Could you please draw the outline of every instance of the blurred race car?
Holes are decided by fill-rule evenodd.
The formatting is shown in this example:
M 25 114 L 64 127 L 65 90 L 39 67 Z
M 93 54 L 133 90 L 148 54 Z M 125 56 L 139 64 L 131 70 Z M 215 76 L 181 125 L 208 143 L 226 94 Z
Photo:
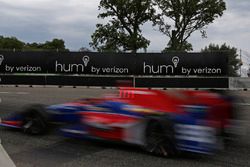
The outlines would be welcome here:
M 165 91 L 136 88 L 120 88 L 120 91 L 116 94 L 101 98 L 95 99 L 82 99 L 74 102 L 49 106 L 45 107 L 41 105 L 33 105 L 21 112 L 1 120 L 0 125 L 2 126 L 22 129 L 25 133 L 34 134 L 41 134 L 47 131 L 50 123 L 63 123 L 68 125 L 62 127 L 60 130 L 64 136 L 86 139 L 98 139 L 112 141 L 129 143 L 141 146 L 148 152 L 159 155 L 164 156 L 174 155 L 179 152 L 183 151 L 210 154 L 216 151 L 222 143 L 222 138 L 226 129 L 230 127 L 233 116 L 231 99 L 227 97 L 219 94 L 206 91 L 183 90 Z

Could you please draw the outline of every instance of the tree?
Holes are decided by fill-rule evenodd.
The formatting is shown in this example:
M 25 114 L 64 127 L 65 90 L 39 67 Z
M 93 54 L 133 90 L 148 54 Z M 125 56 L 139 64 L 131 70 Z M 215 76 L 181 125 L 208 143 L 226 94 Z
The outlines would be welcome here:
M 12 49 L 18 50 L 35 51 L 58 51 L 56 50 L 63 51 L 69 51 L 66 47 L 65 49 L 65 44 L 64 40 L 60 39 L 54 39 L 51 41 L 47 41 L 44 43 L 35 43 L 37 42 L 31 43 L 26 43 L 19 40 L 15 37 L 6 37 L 0 36 L 0 50 L 14 50 Z
M 100 52 L 104 51 L 127 52 L 125 51 L 137 52 L 137 50 L 142 49 L 146 50 L 146 49 L 151 42 L 144 37 L 143 38 L 141 27 L 143 24 L 151 20 L 156 10 L 152 6 L 152 0 L 100 0 L 99 10 L 100 10 L 105 12 L 99 14 L 97 18 L 105 19 L 109 19 L 108 23 L 104 25 L 104 24 L 96 24 L 96 30 L 91 37 L 92 37 L 92 41 L 89 45 Z
M 33 42 L 35 43 L 29 43 L 25 44 L 24 49 L 24 50 L 35 51 L 69 51 L 67 50 L 69 49 L 65 48 L 65 44 L 64 40 L 60 39 L 56 39 L 56 38 L 51 41 L 47 41 L 44 43 L 39 43 Z
M 201 33 L 202 37 L 206 38 L 206 32 L 205 30 L 209 24 L 213 22 L 216 18 L 221 17 L 226 9 L 226 3 L 222 0 L 153 0 L 155 5 L 160 9 L 159 13 L 154 19 L 154 25 L 160 26 L 158 30 L 170 38 L 167 48 L 163 51 L 188 51 L 192 50 L 192 45 L 187 41 L 191 34 L 199 30 Z
M 24 47 L 24 50 L 33 51 L 43 51 L 43 44 L 34 42 L 32 43 L 26 43 Z
M 240 56 L 237 53 L 237 48 L 226 45 L 226 43 L 224 43 L 224 44 L 220 46 L 215 44 L 211 44 L 207 47 L 206 47 L 200 51 L 205 52 L 216 52 L 220 51 L 222 52 L 226 52 L 228 56 L 228 68 L 229 76 L 239 76 L 238 74 L 238 70 L 239 70 L 242 64 L 241 60 L 237 58 Z
M 66 47 L 65 49 L 65 44 L 64 40 L 60 39 L 54 39 L 51 41 L 46 41 L 42 46 L 43 49 L 46 50 L 54 50 L 67 51 Z
M 17 50 L 21 50 L 24 46 L 24 42 L 23 42 L 19 40 L 15 37 L 6 37 L 0 36 L 0 49 L 5 50 L 13 50 L 13 49 Z
M 91 50 L 89 48 L 85 47 L 81 47 L 79 50 L 79 52 L 91 52 Z

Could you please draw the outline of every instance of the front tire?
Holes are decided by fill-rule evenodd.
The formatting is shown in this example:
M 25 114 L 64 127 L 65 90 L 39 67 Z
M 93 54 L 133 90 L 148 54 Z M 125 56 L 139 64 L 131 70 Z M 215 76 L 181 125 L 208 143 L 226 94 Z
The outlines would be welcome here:
M 30 106 L 21 113 L 21 114 L 23 118 L 23 122 L 22 126 L 23 132 L 28 134 L 35 135 L 44 134 L 48 129 L 48 117 L 45 108 L 41 105 L 33 105 L 31 106 Z
M 145 141 L 144 150 L 152 154 L 165 157 L 173 156 L 177 153 L 176 149 L 176 145 L 174 133 L 174 130 L 172 122 L 168 120 L 164 120 L 159 118 L 157 119 L 155 119 L 149 120 L 145 131 Z

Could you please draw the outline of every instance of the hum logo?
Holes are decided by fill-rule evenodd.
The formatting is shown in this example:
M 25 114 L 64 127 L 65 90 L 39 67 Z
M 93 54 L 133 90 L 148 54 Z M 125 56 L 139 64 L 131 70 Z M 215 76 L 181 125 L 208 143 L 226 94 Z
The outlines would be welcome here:
M 174 72 L 174 66 L 172 65 L 158 65 L 158 66 L 146 64 L 144 61 L 143 66 L 143 71 L 144 73 L 153 74 L 173 74 Z
M 63 64 L 58 61 L 55 62 L 55 71 L 58 72 L 75 72 L 77 73 L 84 72 L 85 66 L 86 68 L 88 64 L 90 59 L 89 56 L 84 56 L 82 59 L 83 64 Z
M 179 57 L 176 56 L 172 58 L 172 61 L 173 65 L 170 64 L 166 65 L 154 65 L 146 64 L 146 62 L 143 63 L 143 71 L 144 73 L 153 74 L 174 74 L 174 69 L 177 68 L 180 60 Z

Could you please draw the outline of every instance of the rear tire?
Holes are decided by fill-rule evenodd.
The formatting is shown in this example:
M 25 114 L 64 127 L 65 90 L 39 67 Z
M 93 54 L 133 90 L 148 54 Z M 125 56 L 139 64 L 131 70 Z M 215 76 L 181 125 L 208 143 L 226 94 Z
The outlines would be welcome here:
M 152 154 L 165 157 L 173 156 L 177 153 L 176 146 L 175 138 L 174 134 L 174 130 L 172 122 L 170 120 L 158 118 L 156 120 L 155 118 L 148 121 L 147 126 L 145 132 L 145 141 L 144 150 Z
M 49 118 L 43 105 L 32 105 L 28 107 L 21 113 L 21 114 L 23 118 L 23 122 L 22 126 L 23 132 L 28 134 L 35 135 L 44 134 L 48 129 L 48 122 Z

